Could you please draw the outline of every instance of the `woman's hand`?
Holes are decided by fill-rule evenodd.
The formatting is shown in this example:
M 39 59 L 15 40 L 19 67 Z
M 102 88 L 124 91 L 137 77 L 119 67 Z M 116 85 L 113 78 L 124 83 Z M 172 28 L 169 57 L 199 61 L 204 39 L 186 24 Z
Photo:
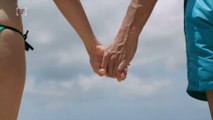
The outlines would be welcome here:
M 88 52 L 90 57 L 90 64 L 94 72 L 100 76 L 104 76 L 106 74 L 105 70 L 104 72 L 102 68 L 101 70 L 101 65 L 103 57 L 104 51 L 104 47 L 101 45 L 97 45 L 93 48 L 95 49 L 90 52 Z

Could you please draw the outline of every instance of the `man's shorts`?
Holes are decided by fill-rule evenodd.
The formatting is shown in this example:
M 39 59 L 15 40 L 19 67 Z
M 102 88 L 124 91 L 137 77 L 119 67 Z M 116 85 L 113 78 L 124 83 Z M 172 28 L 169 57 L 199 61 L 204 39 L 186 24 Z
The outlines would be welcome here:
M 188 84 L 187 93 L 191 96 L 197 99 L 206 101 L 207 100 L 206 91 L 211 90 L 213 90 L 213 0 L 187 0 L 185 6 L 185 24 L 186 46 L 187 59 L 188 79 Z

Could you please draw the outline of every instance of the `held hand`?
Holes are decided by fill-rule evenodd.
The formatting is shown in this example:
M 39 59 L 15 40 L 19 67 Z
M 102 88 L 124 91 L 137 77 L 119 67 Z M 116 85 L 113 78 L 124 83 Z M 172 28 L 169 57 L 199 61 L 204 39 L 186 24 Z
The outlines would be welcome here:
M 95 47 L 95 51 L 94 49 L 92 53 L 91 51 L 90 58 L 90 63 L 92 68 L 94 72 L 100 76 L 104 76 L 106 73 L 102 68 L 101 70 L 101 65 L 103 57 L 104 51 L 104 49 L 102 45 L 98 45 Z
M 108 76 L 106 72 L 106 69 L 101 69 L 101 65 L 103 58 L 105 48 L 101 45 L 98 45 L 94 48 L 96 49 L 92 51 L 94 52 L 90 52 L 90 63 L 92 67 L 94 72 L 100 76 L 105 76 L 103 75 L 110 77 L 112 76 L 110 76 Z M 125 68 L 122 73 L 121 73 L 117 79 L 120 80 L 124 80 L 126 77 L 127 72 L 127 68 Z M 117 77 L 115 76 L 113 76 L 113 77 Z
M 133 58 L 137 48 L 137 40 L 122 40 L 120 39 L 123 39 L 123 36 L 119 36 L 121 37 L 116 37 L 115 42 L 110 45 L 104 50 L 103 59 L 102 63 L 101 64 L 101 68 L 106 72 L 107 76 L 111 77 L 115 77 L 120 81 L 125 79 L 127 74 L 127 67 Z M 124 38 L 125 39 L 125 36 Z

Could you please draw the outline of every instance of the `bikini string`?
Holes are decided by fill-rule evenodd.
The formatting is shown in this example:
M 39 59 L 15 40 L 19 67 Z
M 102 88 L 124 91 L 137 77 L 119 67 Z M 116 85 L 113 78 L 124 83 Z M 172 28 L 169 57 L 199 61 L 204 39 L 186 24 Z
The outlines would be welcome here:
M 7 29 L 13 30 L 14 31 L 18 33 L 22 36 L 23 36 L 25 43 L 25 49 L 26 51 L 33 50 L 35 49 L 26 41 L 26 40 L 28 36 L 29 30 L 27 30 L 25 34 L 24 34 L 18 30 L 14 28 L 8 26 L 2 25 L 0 23 L 0 26 L 2 26 L 6 28 Z

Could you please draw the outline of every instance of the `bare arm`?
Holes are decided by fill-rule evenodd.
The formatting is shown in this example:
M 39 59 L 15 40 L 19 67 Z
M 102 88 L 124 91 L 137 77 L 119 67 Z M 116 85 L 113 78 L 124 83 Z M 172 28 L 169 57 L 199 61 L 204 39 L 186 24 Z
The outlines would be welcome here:
M 131 61 L 134 56 L 135 52 L 137 48 L 138 38 L 155 5 L 157 0 L 132 0 L 128 8 L 128 10 L 120 29 L 114 41 L 111 45 L 107 47 L 104 54 L 103 61 L 101 67 L 104 69 L 106 69 L 107 73 L 110 77 L 116 77 L 119 79 L 117 80 L 126 79 L 120 77 L 124 70 L 128 65 Z
M 128 10 L 121 27 L 119 33 L 117 34 L 125 34 L 127 37 L 128 38 L 123 41 L 127 41 L 138 40 L 137 38 L 138 38 L 142 30 L 148 19 L 151 14 L 157 0 L 132 0 L 128 8 Z
M 96 38 L 93 32 L 88 20 L 83 8 L 80 2 L 80 0 L 54 0 L 57 6 L 68 21 L 73 27 L 79 35 L 83 41 L 86 48 L 88 52 L 88 53 L 92 52 L 95 47 L 95 46 L 100 44 L 96 39 Z
M 93 32 L 86 15 L 82 6 L 80 0 L 54 0 L 57 6 L 68 21 L 73 27 L 79 35 L 81 38 L 85 46 L 90 57 L 90 61 L 94 71 L 97 73 L 97 72 L 100 67 L 101 62 L 102 58 L 101 51 L 97 51 L 97 46 L 101 45 L 100 44 L 97 40 Z

